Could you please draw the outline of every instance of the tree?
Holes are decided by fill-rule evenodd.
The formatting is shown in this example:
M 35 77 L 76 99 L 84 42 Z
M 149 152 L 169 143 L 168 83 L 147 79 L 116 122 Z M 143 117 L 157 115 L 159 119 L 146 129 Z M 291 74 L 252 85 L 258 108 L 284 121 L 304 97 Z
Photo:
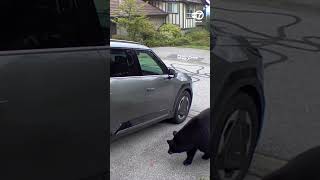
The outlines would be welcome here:
M 119 27 L 123 27 L 127 31 L 129 38 L 135 41 L 142 41 L 153 36 L 156 31 L 153 25 L 148 19 L 142 11 L 139 11 L 144 8 L 145 4 L 139 4 L 138 5 L 137 0 L 122 0 L 122 2 L 119 6 L 118 17 L 117 17 L 113 20 Z

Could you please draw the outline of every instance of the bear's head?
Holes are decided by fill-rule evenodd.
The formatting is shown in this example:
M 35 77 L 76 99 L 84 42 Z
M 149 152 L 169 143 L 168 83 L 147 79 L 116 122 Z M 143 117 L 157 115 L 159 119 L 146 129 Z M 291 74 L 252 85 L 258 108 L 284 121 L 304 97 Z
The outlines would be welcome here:
M 190 150 L 192 145 L 188 143 L 188 140 L 184 140 L 182 137 L 178 136 L 178 135 L 177 131 L 173 131 L 173 136 L 174 136 L 172 140 L 167 140 L 167 144 L 168 142 L 169 148 L 168 153 L 171 154 L 176 153 L 180 153 Z

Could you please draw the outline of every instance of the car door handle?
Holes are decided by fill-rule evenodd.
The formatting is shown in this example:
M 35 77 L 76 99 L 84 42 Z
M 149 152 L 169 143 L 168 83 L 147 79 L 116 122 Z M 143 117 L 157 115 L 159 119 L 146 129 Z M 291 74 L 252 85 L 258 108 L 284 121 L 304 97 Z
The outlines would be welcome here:
M 146 89 L 148 92 L 153 91 L 156 89 L 154 88 L 146 88 Z

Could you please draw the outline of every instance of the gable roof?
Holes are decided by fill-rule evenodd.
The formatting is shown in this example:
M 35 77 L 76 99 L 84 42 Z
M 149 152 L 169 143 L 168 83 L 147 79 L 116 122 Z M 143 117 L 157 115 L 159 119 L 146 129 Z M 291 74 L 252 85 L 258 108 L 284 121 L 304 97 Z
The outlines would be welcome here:
M 206 0 L 182 0 L 183 2 L 192 3 L 206 4 L 207 4 Z
M 137 4 L 140 5 L 144 4 L 144 6 L 143 8 L 138 11 L 140 11 L 146 15 L 149 16 L 160 15 L 164 16 L 168 14 L 162 10 L 147 3 L 142 0 L 137 0 Z M 120 0 L 110 0 L 110 16 L 112 17 L 114 17 L 118 16 L 119 11 L 118 7 L 119 9 Z

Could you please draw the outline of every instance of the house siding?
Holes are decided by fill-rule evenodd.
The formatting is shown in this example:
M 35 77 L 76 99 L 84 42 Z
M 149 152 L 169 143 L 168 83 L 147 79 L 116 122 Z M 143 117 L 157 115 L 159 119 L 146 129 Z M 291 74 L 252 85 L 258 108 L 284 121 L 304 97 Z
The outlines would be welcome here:
M 162 25 L 165 23 L 165 17 L 159 16 L 150 16 L 149 19 L 151 22 L 155 27 L 157 29 Z
M 149 1 L 150 4 L 166 12 L 167 12 L 168 14 L 165 19 L 165 22 L 163 23 L 168 23 L 177 25 L 181 28 L 183 29 L 187 29 L 196 27 L 196 23 L 194 19 L 192 18 L 187 18 L 187 6 L 185 2 L 175 1 L 171 1 L 169 2 L 173 2 L 177 3 L 177 9 L 178 13 L 169 13 L 168 12 L 168 1 L 158 1 L 152 0 L 154 1 Z M 192 7 L 193 12 L 197 11 L 198 10 L 202 10 L 203 6 L 203 5 L 198 4 L 194 3 L 190 3 L 190 4 Z
M 184 18 L 184 4 L 183 3 L 179 3 L 179 22 L 180 28 L 184 28 L 184 23 L 185 25 Z

